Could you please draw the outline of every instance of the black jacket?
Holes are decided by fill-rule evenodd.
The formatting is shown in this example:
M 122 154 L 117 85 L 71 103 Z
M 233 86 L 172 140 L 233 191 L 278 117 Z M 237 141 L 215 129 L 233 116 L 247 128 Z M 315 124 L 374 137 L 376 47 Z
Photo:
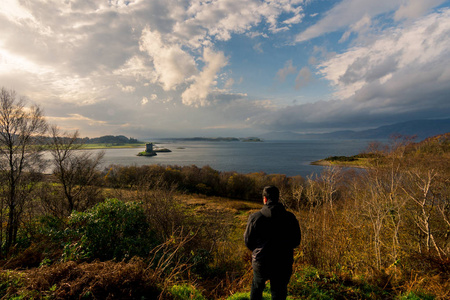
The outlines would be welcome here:
M 290 212 L 286 211 L 283 205 L 279 203 L 273 204 L 270 203 L 263 206 L 261 210 L 249 216 L 246 230 L 244 236 L 245 243 L 248 248 L 253 251 L 252 256 L 252 262 L 261 265 L 272 264 L 292 264 L 293 260 L 293 249 L 300 244 L 301 234 L 299 224 L 295 216 Z

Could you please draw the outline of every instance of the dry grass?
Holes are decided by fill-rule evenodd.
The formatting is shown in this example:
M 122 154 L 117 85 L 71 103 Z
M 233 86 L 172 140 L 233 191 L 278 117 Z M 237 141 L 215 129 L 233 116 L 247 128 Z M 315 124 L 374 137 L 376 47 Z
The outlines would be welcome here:
M 211 197 L 200 195 L 184 195 L 178 196 L 179 200 L 190 206 L 204 206 L 211 209 L 218 210 L 216 209 L 225 210 L 230 210 L 236 213 L 249 210 L 256 209 L 260 209 L 262 205 L 262 202 L 260 203 L 245 201 L 234 200 L 232 199 L 220 197 Z
M 25 271 L 19 273 L 23 279 L 23 287 L 17 290 L 13 287 L 7 289 L 5 297 L 8 299 L 17 295 L 27 296 L 25 298 L 38 299 L 49 297 L 56 299 L 137 299 L 144 296 L 148 299 L 156 299 L 160 293 L 158 278 L 155 278 L 153 270 L 148 268 L 142 259 L 133 259 L 129 262 L 113 262 L 113 261 L 85 263 L 77 263 L 73 261 L 46 266 Z
M 185 245 L 189 242 L 189 238 L 180 233 L 152 250 L 148 259 L 135 257 L 127 262 L 104 261 L 84 262 L 79 263 L 72 261 L 60 263 L 22 271 L 5 270 L 0 272 L 1 281 L 8 282 L 5 289 L 5 284 L 0 284 L 2 292 L 2 299 L 10 299 L 20 295 L 25 299 L 149 299 L 171 299 L 168 290 L 174 283 L 181 279 L 186 272 L 191 266 L 181 261 L 178 254 Z

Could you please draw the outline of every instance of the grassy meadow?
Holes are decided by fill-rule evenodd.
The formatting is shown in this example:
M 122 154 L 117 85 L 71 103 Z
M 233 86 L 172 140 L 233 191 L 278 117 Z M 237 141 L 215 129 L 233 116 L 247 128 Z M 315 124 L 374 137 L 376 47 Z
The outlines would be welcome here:
M 21 220 L 14 245 L 6 252 L 2 250 L 0 264 L 0 299 L 248 299 L 252 279 L 251 252 L 244 247 L 243 234 L 248 216 L 261 208 L 261 189 L 268 184 L 278 185 L 284 205 L 297 216 L 302 230 L 302 243 L 295 251 L 294 272 L 288 287 L 289 299 L 448 299 L 450 295 L 450 134 L 417 143 L 396 140 L 388 144 L 374 144 L 365 154 L 365 169 L 355 170 L 332 165 L 326 167 L 323 172 L 306 178 L 285 176 L 280 174 L 220 172 L 209 167 L 184 166 L 111 166 L 107 171 L 88 173 L 77 167 L 69 179 L 57 173 L 36 178 L 33 184 L 28 183 L 29 194 L 21 209 Z M 0 237 L 4 242 L 8 210 L 2 201 Z M 269 285 L 263 298 L 270 299 Z

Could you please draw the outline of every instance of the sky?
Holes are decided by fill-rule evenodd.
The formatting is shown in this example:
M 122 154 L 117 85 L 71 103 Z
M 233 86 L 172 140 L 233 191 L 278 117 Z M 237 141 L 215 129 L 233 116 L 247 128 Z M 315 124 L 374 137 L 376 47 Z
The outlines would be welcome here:
M 450 118 L 450 1 L 438 0 L 138 0 L 1 0 L 0 17 L 0 86 L 16 93 L 42 108 L 49 123 L 69 132 L 79 130 L 81 136 L 123 135 L 142 139 L 168 137 L 258 136 L 268 132 L 289 131 L 300 133 L 314 133 L 341 130 L 361 130 L 410 120 Z

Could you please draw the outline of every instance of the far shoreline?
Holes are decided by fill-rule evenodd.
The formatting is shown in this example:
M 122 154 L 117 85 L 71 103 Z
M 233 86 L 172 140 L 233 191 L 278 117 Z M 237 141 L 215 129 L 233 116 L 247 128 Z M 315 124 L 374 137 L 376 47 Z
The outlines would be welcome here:
M 148 143 L 139 143 L 121 144 L 117 144 L 100 143 L 96 144 L 86 144 L 82 145 L 80 149 L 85 150 L 92 150 L 111 149 L 124 149 L 137 148 L 146 147 L 144 146 Z

